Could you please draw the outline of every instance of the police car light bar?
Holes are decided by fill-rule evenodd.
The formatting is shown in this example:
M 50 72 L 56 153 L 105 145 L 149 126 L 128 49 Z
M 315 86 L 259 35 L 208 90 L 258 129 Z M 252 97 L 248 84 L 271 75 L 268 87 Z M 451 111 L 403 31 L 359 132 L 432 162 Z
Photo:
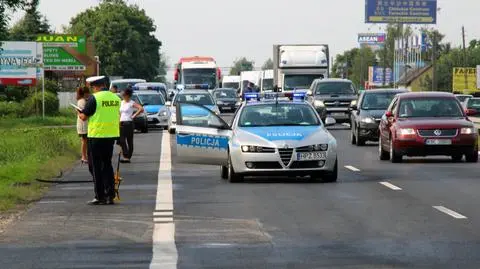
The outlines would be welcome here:
M 299 92 L 287 93 L 279 92 L 275 92 L 253 93 L 244 93 L 244 100 L 248 102 L 257 101 L 261 99 L 266 100 L 278 100 L 280 99 L 285 100 L 301 101 L 301 102 L 305 101 L 307 94 L 304 90 Z
M 208 90 L 209 88 L 209 84 L 186 84 L 185 87 L 185 89 L 204 89 Z

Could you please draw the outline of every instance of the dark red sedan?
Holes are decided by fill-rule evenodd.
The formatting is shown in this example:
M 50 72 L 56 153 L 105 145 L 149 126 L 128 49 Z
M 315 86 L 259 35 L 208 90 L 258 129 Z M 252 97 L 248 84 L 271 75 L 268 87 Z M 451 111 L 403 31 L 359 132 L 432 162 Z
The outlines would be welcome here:
M 402 161 L 403 156 L 422 156 L 437 155 L 450 156 L 455 161 L 461 161 L 465 154 L 466 162 L 478 162 L 478 133 L 457 99 L 452 93 L 430 92 L 420 92 L 418 93 L 405 93 L 397 95 L 392 101 L 380 123 L 379 158 L 383 160 L 390 160 L 395 163 Z

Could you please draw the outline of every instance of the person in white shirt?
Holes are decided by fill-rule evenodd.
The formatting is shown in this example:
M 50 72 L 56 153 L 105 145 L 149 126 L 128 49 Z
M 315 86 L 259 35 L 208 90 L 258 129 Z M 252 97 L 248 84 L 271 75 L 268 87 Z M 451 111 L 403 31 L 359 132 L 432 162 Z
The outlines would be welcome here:
M 128 88 L 123 91 L 122 95 L 123 99 L 121 103 L 120 112 L 120 136 L 119 143 L 122 149 L 122 153 L 123 157 L 120 161 L 123 163 L 130 163 L 130 160 L 133 154 L 133 149 L 134 121 L 133 123 L 134 118 L 144 111 L 142 106 L 131 99 L 133 92 L 132 88 Z

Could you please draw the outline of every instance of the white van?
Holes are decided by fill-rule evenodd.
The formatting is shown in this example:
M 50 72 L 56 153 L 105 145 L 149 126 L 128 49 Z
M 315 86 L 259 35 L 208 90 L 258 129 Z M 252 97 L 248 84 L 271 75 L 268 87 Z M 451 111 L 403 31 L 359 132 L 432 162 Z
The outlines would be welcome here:
M 223 76 L 222 81 L 222 88 L 227 88 L 240 89 L 240 76 Z

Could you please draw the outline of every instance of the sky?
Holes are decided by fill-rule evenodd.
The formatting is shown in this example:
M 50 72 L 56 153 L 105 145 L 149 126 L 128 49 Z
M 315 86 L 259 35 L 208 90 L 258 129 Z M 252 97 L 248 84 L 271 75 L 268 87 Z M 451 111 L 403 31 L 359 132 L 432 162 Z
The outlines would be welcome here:
M 183 56 L 213 56 L 221 67 L 229 67 L 235 59 L 244 56 L 255 61 L 255 66 L 260 67 L 273 53 L 272 45 L 292 43 L 329 44 L 332 58 L 337 54 L 356 46 L 358 33 L 382 31 L 383 24 L 364 24 L 364 10 L 365 0 L 192 0 L 128 0 L 129 3 L 135 4 L 144 9 L 149 16 L 153 18 L 157 26 L 156 37 L 163 42 L 162 51 L 168 58 L 171 65 Z M 480 0 L 438 0 L 439 13 L 437 18 L 438 24 L 433 26 L 446 35 L 445 40 L 455 45 L 461 45 L 461 26 L 465 26 L 467 41 L 474 38 L 480 38 L 480 27 L 478 27 L 478 12 L 480 8 Z M 67 25 L 72 17 L 84 10 L 98 4 L 100 0 L 40 0 L 40 9 L 57 31 L 61 31 L 61 25 Z M 13 17 L 13 22 L 22 16 L 22 12 L 16 12 Z

